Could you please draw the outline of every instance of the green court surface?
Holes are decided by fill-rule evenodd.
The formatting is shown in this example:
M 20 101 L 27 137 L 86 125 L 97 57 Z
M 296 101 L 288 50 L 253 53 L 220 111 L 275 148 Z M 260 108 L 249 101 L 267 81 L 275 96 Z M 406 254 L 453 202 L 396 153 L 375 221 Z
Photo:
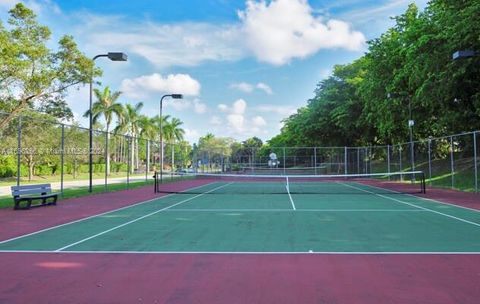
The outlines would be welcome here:
M 321 183 L 307 187 L 324 187 L 332 193 L 304 194 L 294 188 L 306 186 L 293 184 L 285 191 L 284 186 L 273 183 L 222 183 L 216 182 L 196 188 L 195 191 L 170 195 L 16 238 L 0 242 L 0 251 L 91 252 L 201 252 L 224 253 L 407 253 L 480 253 L 480 212 L 405 194 L 383 192 L 379 193 L 375 187 L 357 183 Z M 256 188 L 267 189 L 255 193 Z

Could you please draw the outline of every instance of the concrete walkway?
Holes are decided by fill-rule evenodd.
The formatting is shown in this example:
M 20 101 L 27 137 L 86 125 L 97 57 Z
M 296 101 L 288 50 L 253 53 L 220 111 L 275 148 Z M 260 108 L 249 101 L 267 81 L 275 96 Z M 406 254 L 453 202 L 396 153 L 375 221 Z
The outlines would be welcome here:
M 89 185 L 88 179 L 81 179 L 83 180 L 64 181 L 64 189 L 71 188 L 84 187 Z M 119 177 L 117 178 L 108 178 L 108 184 L 113 184 L 124 183 L 128 182 L 126 177 Z M 0 188 L 0 196 L 7 196 L 11 195 L 11 190 L 10 186 L 4 186 Z M 141 176 L 135 175 L 137 176 L 130 177 L 128 181 L 133 182 L 145 181 L 145 175 Z M 53 189 L 57 190 L 57 191 L 61 189 L 61 182 L 44 182 L 51 184 Z M 99 179 L 93 179 L 93 185 L 104 185 L 105 181 L 104 177 Z M 168 178 L 171 175 L 167 174 L 164 174 L 164 177 Z M 27 180 L 27 182 L 23 182 L 20 184 L 29 184 Z M 151 176 L 153 174 L 149 174 L 149 178 L 152 179 Z M 11 187 L 17 184 L 12 183 Z

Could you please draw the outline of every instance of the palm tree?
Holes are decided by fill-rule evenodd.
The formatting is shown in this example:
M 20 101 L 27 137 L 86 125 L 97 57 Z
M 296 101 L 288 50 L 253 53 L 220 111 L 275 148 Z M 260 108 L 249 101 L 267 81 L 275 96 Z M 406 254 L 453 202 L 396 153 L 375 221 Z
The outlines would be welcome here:
M 163 151 L 163 147 L 164 146 L 160 147 L 160 124 L 165 127 L 168 123 L 168 119 L 171 117 L 168 115 L 162 115 L 161 121 L 160 118 L 157 114 L 156 116 L 152 118 L 153 122 L 154 123 L 157 136 L 152 138 L 157 141 L 158 139 L 159 146 L 161 150 L 159 153 L 162 157 L 164 155 Z M 165 139 L 165 131 L 164 127 L 162 127 L 162 133 L 163 131 L 162 138 Z M 162 163 L 159 156 L 159 164 L 161 164 Z
M 180 127 L 183 123 L 180 119 L 176 118 L 172 118 L 166 125 L 164 131 L 165 129 L 164 135 L 166 140 L 171 143 L 171 152 L 172 158 L 171 169 L 173 172 L 175 160 L 174 152 L 175 148 L 175 140 L 179 141 L 183 140 L 183 137 L 185 133 L 184 129 L 180 128 Z
M 140 123 L 141 117 L 140 112 L 143 106 L 143 102 L 139 102 L 134 106 L 130 104 L 126 104 L 119 124 L 115 130 L 117 132 L 121 132 L 128 136 L 130 136 L 131 140 L 130 144 L 131 144 L 130 154 L 131 156 L 130 164 L 131 164 L 130 172 L 133 173 L 138 166 L 138 158 L 135 163 L 135 156 L 138 155 L 135 148 L 140 130 Z
M 141 115 L 139 121 L 140 129 L 141 129 L 140 133 L 140 137 L 146 140 L 146 171 L 149 172 L 150 170 L 151 151 L 150 146 L 150 141 L 155 140 L 157 139 L 158 135 L 158 128 L 156 127 L 156 123 L 155 118 L 151 118 L 144 115 Z
M 97 123 L 98 119 L 102 116 L 104 117 L 106 125 L 106 140 L 108 144 L 110 140 L 110 136 L 109 132 L 113 117 L 116 116 L 118 120 L 122 117 L 123 113 L 123 108 L 121 104 L 117 102 L 117 100 L 121 94 L 119 91 L 111 92 L 109 87 L 107 86 L 101 91 L 98 89 L 94 89 L 94 93 L 97 101 L 93 103 L 92 108 L 92 112 L 93 124 Z M 107 175 L 110 175 L 110 157 L 109 148 L 107 143 L 106 150 L 106 171 Z M 90 114 L 90 109 L 84 115 L 84 117 L 88 117 Z

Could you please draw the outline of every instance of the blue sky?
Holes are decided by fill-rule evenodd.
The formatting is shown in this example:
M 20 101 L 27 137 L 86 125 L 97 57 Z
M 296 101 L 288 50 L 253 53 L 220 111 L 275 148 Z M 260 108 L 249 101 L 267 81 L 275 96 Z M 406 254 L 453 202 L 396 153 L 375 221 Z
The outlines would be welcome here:
M 41 22 L 51 28 L 56 39 L 65 34 L 73 35 L 81 50 L 90 57 L 113 50 L 128 53 L 129 62 L 112 62 L 101 57 L 96 63 L 105 71 L 99 82 L 123 93 L 120 99 L 123 103 L 144 102 L 143 114 L 150 116 L 157 114 L 160 96 L 170 93 L 183 93 L 186 99 L 164 102 L 164 113 L 183 119 L 187 140 L 193 142 L 208 132 L 241 140 L 254 136 L 266 140 L 278 134 L 282 120 L 307 102 L 319 81 L 328 76 L 334 65 L 351 62 L 365 53 L 367 40 L 377 37 L 393 24 L 390 17 L 401 14 L 412 1 L 422 8 L 426 5 L 427 0 L 389 0 L 371 1 L 349 0 L 330 1 L 322 0 L 273 0 L 269 1 L 251 0 L 215 0 L 137 1 L 32 0 L 24 2 L 37 13 Z M 82 126 L 88 124 L 81 116 L 88 108 L 88 89 L 84 87 L 70 92 L 68 102 Z M 6 12 L 17 2 L 13 0 L 0 0 L 0 15 L 5 21 Z M 50 45 L 55 48 L 55 40 Z

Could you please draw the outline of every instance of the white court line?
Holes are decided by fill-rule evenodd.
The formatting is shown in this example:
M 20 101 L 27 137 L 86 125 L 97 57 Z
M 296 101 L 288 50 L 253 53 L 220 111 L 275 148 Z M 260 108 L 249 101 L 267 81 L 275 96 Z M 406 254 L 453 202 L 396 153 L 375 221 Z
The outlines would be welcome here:
M 231 251 L 60 251 L 62 252 L 54 251 L 24 250 L 0 250 L 0 253 L 27 253 L 50 254 L 199 254 L 222 255 L 480 255 L 480 251 L 474 251 L 470 252 L 466 251 L 461 251 L 457 252 L 453 251 L 407 251 L 403 252 L 399 251 L 370 251 L 372 252 L 364 251 L 355 251 L 351 252 L 345 251 L 268 251 L 260 252 L 262 251 L 237 251 L 239 252 Z
M 415 204 L 403 201 L 380 194 L 357 187 L 344 183 L 338 182 L 338 183 L 351 188 L 359 190 L 365 192 L 373 194 L 380 197 L 384 198 L 404 204 L 408 205 L 424 210 L 441 215 L 447 217 L 463 222 L 479 227 L 480 227 L 480 224 L 478 223 L 467 220 L 447 214 L 434 210 L 420 206 L 416 205 Z
M 292 197 L 289 190 L 289 184 L 288 175 L 286 178 L 286 184 L 285 186 L 290 200 L 293 210 L 296 210 L 296 208 Z
M 47 231 L 65 226 L 76 223 L 84 221 L 92 218 L 104 216 L 104 215 L 118 211 L 126 209 L 140 205 L 154 201 L 159 200 L 173 196 L 176 193 L 172 193 L 164 196 L 155 198 L 130 205 L 115 209 L 102 213 L 90 216 L 69 222 L 40 230 L 30 233 L 11 238 L 6 240 L 0 241 L 0 244 L 2 244 L 19 239 L 38 234 Z M 212 185 L 214 183 L 209 183 L 211 184 L 207 184 L 187 189 L 179 193 L 184 193 L 191 190 L 200 188 L 208 185 Z
M 55 250 L 55 252 L 59 252 L 63 250 L 79 244 L 107 233 L 117 229 L 133 223 L 161 212 L 173 207 L 192 200 L 199 197 L 232 184 L 233 183 L 228 183 L 205 192 L 197 195 L 193 197 L 186 199 L 174 204 L 169 206 L 150 213 L 133 220 L 127 222 L 104 231 L 83 239 L 79 241 L 75 242 Z
M 295 209 L 297 210 L 289 209 L 192 209 L 177 209 L 176 208 L 172 209 L 166 210 L 166 212 L 291 212 L 295 211 L 300 212 L 426 212 L 426 210 L 414 209 Z
M 407 193 L 403 193 L 398 191 L 383 188 L 371 185 L 363 184 L 359 183 L 362 185 L 369 186 L 367 187 L 375 188 L 388 191 L 394 193 L 412 197 L 419 199 L 428 201 L 440 204 L 447 205 L 476 212 L 480 212 L 480 210 L 459 205 L 454 204 L 452 203 L 444 202 L 437 200 L 429 198 L 419 196 Z

